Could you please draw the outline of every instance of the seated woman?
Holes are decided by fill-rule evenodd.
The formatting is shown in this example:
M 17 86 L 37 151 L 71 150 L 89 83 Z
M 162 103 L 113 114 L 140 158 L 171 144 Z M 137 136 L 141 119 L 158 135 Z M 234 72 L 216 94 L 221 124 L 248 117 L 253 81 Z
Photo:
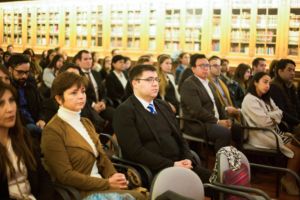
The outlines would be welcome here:
M 44 69 L 43 74 L 43 85 L 40 89 L 40 90 L 42 94 L 45 98 L 49 98 L 50 96 L 50 89 L 55 78 L 58 72 L 63 65 L 64 61 L 64 59 L 63 55 L 59 54 L 55 55 L 49 65 Z
M 242 63 L 238 65 L 235 71 L 233 79 L 235 81 L 234 83 L 230 83 L 229 86 L 228 86 L 231 91 L 232 96 L 234 103 L 236 107 L 241 108 L 241 106 L 243 99 L 246 94 L 247 89 L 248 85 L 248 81 L 250 77 L 251 73 L 251 69 L 249 65 Z
M 242 112 L 247 125 L 251 126 L 264 127 L 272 129 L 278 134 L 279 143 L 281 152 L 288 158 L 287 168 L 299 173 L 300 165 L 300 148 L 292 144 L 291 143 L 291 138 L 287 136 L 287 134 L 279 130 L 278 125 L 282 119 L 282 111 L 278 108 L 270 97 L 269 91 L 271 78 L 266 72 L 260 72 L 255 74 L 249 86 L 247 95 L 245 97 L 242 104 Z M 261 148 L 276 149 L 276 140 L 273 134 L 267 131 L 258 131 L 252 130 L 249 135 L 249 143 L 257 147 Z M 281 182 L 283 186 L 286 190 L 288 194 L 295 195 L 299 195 L 299 189 L 295 181 L 292 176 L 287 175 L 282 178 Z
M 86 98 L 85 89 L 88 83 L 86 78 L 70 72 L 65 72 L 58 75 L 54 81 L 52 87 L 52 94 L 60 106 L 56 115 L 52 118 L 43 131 L 41 145 L 43 154 L 50 173 L 59 183 L 74 187 L 80 191 L 82 198 L 91 199 L 96 196 L 100 196 L 104 194 L 109 195 L 124 195 L 129 196 L 129 199 L 144 199 L 143 195 L 134 191 L 126 190 L 128 183 L 124 175 L 117 172 L 103 150 L 98 136 L 92 124 L 88 119 L 80 117 L 80 113 L 86 102 Z M 116 199 L 112 197 L 111 199 Z
M 159 87 L 159 96 L 164 100 L 169 103 L 174 113 L 178 113 L 179 111 L 179 99 L 180 99 L 176 84 L 175 83 L 175 79 L 173 74 L 171 73 L 172 69 L 172 60 L 170 56 L 166 54 L 161 54 L 163 55 L 158 56 L 158 75 L 160 80 Z
M 50 200 L 55 199 L 52 184 L 49 176 L 43 168 L 41 163 L 38 144 L 34 145 L 29 133 L 26 132 L 24 127 L 22 126 L 19 114 L 17 110 L 16 100 L 17 96 L 15 91 L 12 86 L 6 84 L 0 81 L 0 199 L 26 199 L 33 200 L 37 199 L 46 200 Z

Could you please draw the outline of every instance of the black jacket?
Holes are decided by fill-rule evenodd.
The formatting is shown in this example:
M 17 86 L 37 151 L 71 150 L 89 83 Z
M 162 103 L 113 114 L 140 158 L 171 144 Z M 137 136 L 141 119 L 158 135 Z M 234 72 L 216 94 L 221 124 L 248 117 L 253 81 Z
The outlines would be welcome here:
M 168 150 L 162 147 L 163 145 L 158 133 L 154 127 L 155 125 L 149 123 L 148 115 L 145 114 L 145 110 L 143 106 L 134 95 L 132 95 L 118 107 L 115 113 L 113 122 L 114 128 L 117 138 L 122 150 L 123 156 L 128 159 L 142 164 L 150 168 L 153 173 L 156 173 L 160 170 L 174 165 L 175 160 L 162 156 L 169 154 Z M 161 100 L 155 98 L 154 102 L 155 108 L 160 111 L 163 117 L 168 123 L 172 130 L 172 136 L 176 140 L 181 152 L 178 156 L 182 159 L 193 159 L 186 141 L 182 137 L 174 114 L 168 104 Z M 166 150 L 162 153 L 162 149 Z
M 31 81 L 28 80 L 25 85 L 24 88 L 25 93 L 25 97 L 27 101 L 28 109 L 34 121 L 36 122 L 39 120 L 44 120 L 45 122 L 45 117 L 42 112 L 42 109 L 43 99 L 35 84 Z M 20 86 L 14 81 L 12 81 L 12 85 L 18 90 Z M 25 123 L 23 124 L 27 124 L 26 120 L 21 116 L 22 120 Z

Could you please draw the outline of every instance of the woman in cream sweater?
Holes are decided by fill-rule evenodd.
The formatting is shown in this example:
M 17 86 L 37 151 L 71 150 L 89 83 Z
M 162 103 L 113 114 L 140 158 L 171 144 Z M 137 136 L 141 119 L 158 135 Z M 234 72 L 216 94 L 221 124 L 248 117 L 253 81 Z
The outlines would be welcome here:
M 287 134 L 281 131 L 278 126 L 281 122 L 282 118 L 282 111 L 278 108 L 270 97 L 269 93 L 271 77 L 267 73 L 263 72 L 258 72 L 260 73 L 255 74 L 249 86 L 247 95 L 245 97 L 242 103 L 242 112 L 247 125 L 252 126 L 262 127 L 269 128 L 275 131 L 279 140 L 280 149 L 283 154 L 288 157 L 288 162 L 287 167 L 299 174 L 300 166 L 300 148 L 296 146 L 291 144 L 291 138 L 287 136 Z M 254 146 L 259 148 L 276 149 L 276 139 L 272 133 L 267 131 L 262 131 L 250 130 L 248 138 L 248 142 Z M 283 187 L 287 190 L 288 194 L 295 195 L 299 195 L 299 189 L 293 177 L 286 175 L 281 181 Z

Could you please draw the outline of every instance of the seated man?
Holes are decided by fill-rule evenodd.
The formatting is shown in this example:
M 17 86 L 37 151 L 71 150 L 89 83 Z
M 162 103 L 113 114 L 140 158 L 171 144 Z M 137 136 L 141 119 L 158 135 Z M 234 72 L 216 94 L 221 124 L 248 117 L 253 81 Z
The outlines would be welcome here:
M 297 94 L 295 85 L 293 83 L 295 76 L 295 69 L 296 65 L 295 62 L 289 59 L 280 59 L 275 69 L 275 77 L 272 81 L 270 87 L 270 94 L 275 103 L 283 112 L 283 120 L 288 124 L 288 130 L 284 130 L 286 131 L 295 132 L 299 131 L 300 126 L 298 126 L 300 123 L 300 103 Z
M 216 93 L 218 99 L 222 106 L 223 107 L 224 107 L 227 112 L 229 116 L 238 118 L 239 114 L 239 109 L 235 108 L 233 104 L 229 90 L 226 84 L 222 81 L 220 77 L 221 73 L 221 59 L 217 56 L 213 56 L 209 58 L 210 70 L 209 78 L 209 82 L 213 87 Z
M 227 146 L 230 144 L 231 136 L 230 131 L 231 125 L 231 121 L 226 118 L 225 111 L 221 104 L 216 96 L 215 92 L 212 85 L 208 82 L 209 69 L 210 65 L 205 55 L 201 54 L 195 54 L 191 56 L 191 68 L 193 72 L 193 75 L 186 79 L 183 83 L 180 90 L 181 100 L 181 104 L 184 117 L 197 120 L 200 122 L 196 122 L 186 121 L 184 124 L 184 130 L 188 133 L 194 136 L 207 139 L 215 143 L 215 149 L 216 153 L 221 147 Z
M 118 107 L 114 116 L 113 125 L 117 138 L 122 150 L 124 157 L 132 161 L 145 165 L 152 171 L 154 175 L 164 168 L 175 166 L 191 169 L 197 173 L 203 182 L 208 182 L 210 172 L 204 168 L 201 167 L 193 162 L 193 157 L 186 142 L 182 137 L 178 128 L 176 119 L 169 105 L 165 102 L 156 98 L 159 91 L 159 79 L 155 68 L 151 65 L 140 65 L 133 68 L 129 74 L 134 94 L 132 95 Z
M 40 139 L 42 130 L 45 125 L 45 121 L 44 117 L 41 112 L 42 108 L 42 98 L 35 84 L 29 79 L 30 73 L 30 62 L 27 56 L 20 54 L 16 54 L 11 56 L 8 62 L 10 75 L 11 76 L 12 84 L 16 89 L 18 93 L 18 106 L 20 110 L 22 121 L 23 123 L 33 136 Z

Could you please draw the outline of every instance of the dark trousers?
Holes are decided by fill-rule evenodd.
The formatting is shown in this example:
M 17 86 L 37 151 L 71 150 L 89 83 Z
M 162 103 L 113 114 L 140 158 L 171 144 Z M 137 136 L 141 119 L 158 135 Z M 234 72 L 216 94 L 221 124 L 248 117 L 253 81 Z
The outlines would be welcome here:
M 215 145 L 214 148 L 215 148 L 215 152 L 216 152 L 221 148 L 225 146 L 226 146 L 230 145 L 231 139 L 231 133 L 229 129 L 225 127 L 221 126 L 217 124 L 214 124 L 210 126 L 210 127 L 207 131 L 207 136 L 209 141 L 211 141 L 216 144 Z

